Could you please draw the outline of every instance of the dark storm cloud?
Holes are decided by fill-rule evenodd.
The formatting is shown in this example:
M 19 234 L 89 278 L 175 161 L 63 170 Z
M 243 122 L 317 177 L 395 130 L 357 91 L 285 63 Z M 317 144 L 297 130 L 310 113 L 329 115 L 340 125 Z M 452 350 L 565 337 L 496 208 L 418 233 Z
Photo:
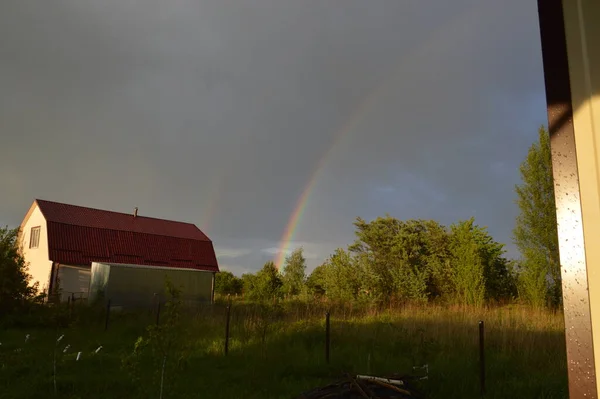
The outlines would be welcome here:
M 403 217 L 430 216 L 448 222 L 475 213 L 500 239 L 507 241 L 515 211 L 510 190 L 518 178 L 516 168 L 544 119 L 542 78 L 535 2 L 447 1 L 283 1 L 276 0 L 244 1 L 44 1 L 11 0 L 0 3 L 0 126 L 3 140 L 0 150 L 0 183 L 4 192 L 0 222 L 17 225 L 34 197 L 124 211 L 139 206 L 141 214 L 190 221 L 206 227 L 220 254 L 220 263 L 238 271 L 255 269 L 270 259 L 298 198 L 333 140 L 374 91 L 378 93 L 324 165 L 295 238 L 304 246 L 313 266 L 334 248 L 352 241 L 352 222 L 355 216 L 372 217 L 388 212 Z
M 322 186 L 329 187 L 318 191 L 303 223 L 307 232 L 298 234 L 300 240 L 315 226 L 335 210 L 336 220 L 341 224 L 356 216 L 372 218 L 387 212 L 402 218 L 435 218 L 447 224 L 473 215 L 500 240 L 510 244 L 510 235 L 516 211 L 513 188 L 519 178 L 517 169 L 529 146 L 535 140 L 537 128 L 546 121 L 542 72 L 535 4 L 510 6 L 485 2 L 470 12 L 468 25 L 459 19 L 444 30 L 427 51 L 418 52 L 419 58 L 407 66 L 402 64 L 400 74 L 392 75 L 385 91 L 365 115 L 336 159 L 330 162 L 329 173 L 324 174 Z M 335 234 L 332 230 L 322 229 L 320 239 Z M 352 226 L 345 222 L 348 233 Z M 338 178 L 345 172 L 346 179 Z

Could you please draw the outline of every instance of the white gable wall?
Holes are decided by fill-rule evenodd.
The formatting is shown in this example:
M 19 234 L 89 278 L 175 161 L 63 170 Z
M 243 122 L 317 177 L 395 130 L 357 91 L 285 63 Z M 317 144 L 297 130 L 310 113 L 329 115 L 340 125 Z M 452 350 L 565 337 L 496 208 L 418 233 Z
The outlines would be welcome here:
M 46 221 L 37 204 L 34 204 L 28 215 L 21 226 L 20 244 L 21 244 L 25 260 L 28 264 L 29 268 L 28 273 L 33 277 L 29 284 L 39 283 L 39 290 L 47 293 L 50 278 L 52 263 L 49 259 L 47 225 Z M 40 226 L 39 244 L 37 248 L 30 248 L 31 228 Z

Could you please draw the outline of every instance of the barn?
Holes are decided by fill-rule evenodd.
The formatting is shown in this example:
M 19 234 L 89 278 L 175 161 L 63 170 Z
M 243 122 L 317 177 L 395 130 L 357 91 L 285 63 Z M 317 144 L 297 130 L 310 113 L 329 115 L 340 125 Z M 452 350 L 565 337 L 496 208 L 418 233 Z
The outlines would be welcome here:
M 66 301 L 70 298 L 87 298 L 98 294 L 98 290 L 109 290 L 122 305 L 141 304 L 153 300 L 156 295 L 164 295 L 164 282 L 167 275 L 176 286 L 182 289 L 182 296 L 189 301 L 212 301 L 214 297 L 214 276 L 219 270 L 212 241 L 194 224 L 142 216 L 138 215 L 137 208 L 130 214 L 36 199 L 30 207 L 20 226 L 20 244 L 32 278 L 32 283 L 37 282 L 41 290 L 52 300 Z M 98 284 L 100 276 L 104 276 L 103 286 Z M 92 284 L 94 292 L 90 293 Z

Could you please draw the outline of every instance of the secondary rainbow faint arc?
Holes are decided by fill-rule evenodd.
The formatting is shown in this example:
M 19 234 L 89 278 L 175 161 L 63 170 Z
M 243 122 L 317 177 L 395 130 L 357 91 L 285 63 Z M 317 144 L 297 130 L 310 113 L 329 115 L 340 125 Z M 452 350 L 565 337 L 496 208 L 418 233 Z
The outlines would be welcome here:
M 349 134 L 368 111 L 373 103 L 388 87 L 388 83 L 395 80 L 406 68 L 424 56 L 428 50 L 434 49 L 449 38 L 448 30 L 459 27 L 479 9 L 473 6 L 468 13 L 462 13 L 437 29 L 423 44 L 414 50 L 414 54 L 403 55 L 400 61 L 385 78 L 370 92 L 364 98 L 355 109 L 351 116 L 334 135 L 333 139 L 329 147 L 320 159 L 303 190 L 289 218 L 283 233 L 275 263 L 276 267 L 281 270 L 291 246 L 301 218 L 306 208 L 310 195 L 313 191 L 323 169 L 334 151 Z M 482 5 L 476 2 L 477 5 Z
M 210 230 L 212 226 L 213 219 L 217 211 L 221 194 L 223 190 L 225 180 L 230 174 L 231 165 L 229 168 L 222 173 L 220 177 L 209 192 L 208 200 L 201 217 L 201 228 L 205 233 L 210 234 Z

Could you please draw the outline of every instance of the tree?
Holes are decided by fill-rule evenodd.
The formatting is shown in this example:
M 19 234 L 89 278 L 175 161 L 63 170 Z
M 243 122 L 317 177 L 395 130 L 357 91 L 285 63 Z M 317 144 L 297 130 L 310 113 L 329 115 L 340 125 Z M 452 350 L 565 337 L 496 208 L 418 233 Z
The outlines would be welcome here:
M 363 263 L 377 282 L 373 287 L 375 296 L 380 296 L 389 298 L 397 294 L 397 290 L 393 276 L 393 270 L 398 267 L 398 259 L 393 250 L 399 248 L 396 239 L 402 228 L 402 222 L 388 215 L 384 217 L 379 217 L 369 223 L 361 218 L 357 218 L 354 224 L 356 228 L 355 232 L 357 239 L 354 244 L 349 247 L 349 251 L 362 259 Z
M 325 294 L 325 288 L 326 268 L 327 264 L 322 264 L 314 269 L 312 273 L 309 276 L 306 281 L 306 286 L 308 290 L 309 294 L 319 297 Z
M 324 286 L 325 292 L 328 298 L 338 300 L 352 300 L 357 298 L 362 284 L 361 271 L 350 253 L 339 247 L 324 264 Z
M 461 221 L 451 226 L 450 233 L 451 279 L 456 297 L 461 302 L 466 304 L 479 305 L 486 301 L 500 301 L 512 299 L 517 294 L 513 265 L 503 257 L 505 252 L 504 245 L 495 241 L 485 228 L 475 224 L 475 220 L 473 217 L 467 220 Z
M 237 277 L 232 273 L 228 271 L 223 271 L 216 273 L 215 280 L 215 293 L 222 295 L 239 295 L 242 293 L 243 283 L 241 279 Z
M 450 299 L 454 294 L 451 278 L 452 271 L 450 259 L 449 246 L 450 236 L 446 227 L 435 221 L 432 220 L 422 221 L 425 234 L 423 238 L 424 245 L 426 245 L 427 251 L 422 258 L 426 263 L 429 274 L 428 288 L 429 298 L 435 298 Z
M 281 296 L 281 288 L 283 284 L 279 273 L 274 263 L 272 262 L 267 262 L 260 271 L 253 275 L 246 274 L 242 276 L 244 283 L 244 293 L 252 300 L 263 301 L 277 298 Z
M 245 297 L 250 298 L 255 290 L 255 288 L 257 284 L 257 276 L 254 274 L 249 273 L 245 273 L 241 276 L 242 286 L 242 293 Z
M 6 227 L 0 229 L 0 316 L 13 312 L 21 310 L 33 301 L 37 300 L 41 298 L 38 294 L 38 284 L 31 285 L 29 284 L 31 277 L 28 273 L 27 265 L 18 244 L 19 229 L 10 229 Z
M 414 220 L 402 221 L 387 215 L 368 222 L 359 218 L 355 221 L 357 241 L 349 248 L 360 260 L 370 285 L 376 280 L 375 296 L 390 297 L 394 296 L 404 300 L 419 301 L 426 301 L 432 295 L 438 295 L 444 291 L 446 269 L 447 247 L 447 234 L 444 227 L 435 221 L 427 220 Z
M 481 254 L 480 247 L 475 239 L 476 229 L 474 225 L 474 219 L 459 222 L 451 226 L 451 231 L 450 250 L 452 258 L 452 279 L 457 299 L 460 303 L 468 305 L 483 305 L 485 298 L 485 283 L 484 260 Z
M 399 298 L 422 302 L 432 297 L 441 295 L 445 290 L 445 283 L 443 276 L 447 274 L 448 244 L 448 235 L 445 227 L 433 220 L 410 220 L 400 223 L 400 228 L 396 235 L 393 255 L 398 260 L 399 266 L 392 272 Z
M 538 141 L 532 144 L 525 159 L 520 166 L 521 184 L 515 187 L 517 198 L 516 202 L 520 210 L 513 233 L 513 240 L 522 255 L 520 282 L 521 293 L 530 303 L 540 306 L 548 299 L 556 304 L 560 303 L 562 297 L 559 253 L 558 248 L 556 209 L 553 184 L 551 151 L 549 135 L 545 128 L 541 127 L 538 132 Z
M 306 279 L 305 269 L 306 271 L 306 261 L 303 255 L 303 248 L 298 248 L 285 258 L 285 264 L 282 277 L 283 287 L 282 287 L 285 294 L 291 296 L 296 296 L 301 292 Z

